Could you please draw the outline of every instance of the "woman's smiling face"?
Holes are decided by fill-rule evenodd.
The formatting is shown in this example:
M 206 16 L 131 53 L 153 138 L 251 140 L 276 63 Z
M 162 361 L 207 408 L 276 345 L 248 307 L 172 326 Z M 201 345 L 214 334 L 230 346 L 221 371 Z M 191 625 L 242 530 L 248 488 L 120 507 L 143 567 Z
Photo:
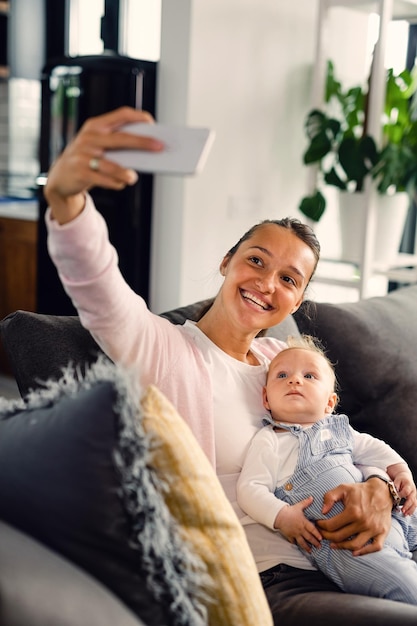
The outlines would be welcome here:
M 280 322 L 299 307 L 302 301 L 304 292 L 315 268 L 316 260 L 312 249 L 291 231 L 275 224 L 268 223 L 259 226 L 250 238 L 242 242 L 234 254 L 223 259 L 220 269 L 225 279 L 219 294 L 229 316 L 240 326 L 250 331 L 268 328 Z

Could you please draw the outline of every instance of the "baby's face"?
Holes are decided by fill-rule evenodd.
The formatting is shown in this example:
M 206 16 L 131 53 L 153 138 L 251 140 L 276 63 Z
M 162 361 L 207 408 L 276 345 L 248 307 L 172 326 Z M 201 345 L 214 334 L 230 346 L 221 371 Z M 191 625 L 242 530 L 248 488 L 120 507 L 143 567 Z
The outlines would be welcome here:
M 334 391 L 335 381 L 334 373 L 325 358 L 320 354 L 311 350 L 297 347 L 283 350 L 271 362 L 266 385 L 264 389 L 264 406 L 271 411 L 272 417 L 276 420 L 292 423 L 305 424 L 316 422 L 332 412 L 336 404 L 337 396 Z

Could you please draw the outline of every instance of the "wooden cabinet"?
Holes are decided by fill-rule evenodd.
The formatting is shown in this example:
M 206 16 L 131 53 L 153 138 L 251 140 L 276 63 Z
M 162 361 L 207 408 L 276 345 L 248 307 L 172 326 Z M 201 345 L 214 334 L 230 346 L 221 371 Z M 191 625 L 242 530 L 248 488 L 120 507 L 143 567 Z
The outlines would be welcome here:
M 31 311 L 36 311 L 36 284 L 37 262 L 37 221 L 0 217 L 0 319 L 19 308 Z M 9 373 L 4 352 L 0 345 L 0 372 Z

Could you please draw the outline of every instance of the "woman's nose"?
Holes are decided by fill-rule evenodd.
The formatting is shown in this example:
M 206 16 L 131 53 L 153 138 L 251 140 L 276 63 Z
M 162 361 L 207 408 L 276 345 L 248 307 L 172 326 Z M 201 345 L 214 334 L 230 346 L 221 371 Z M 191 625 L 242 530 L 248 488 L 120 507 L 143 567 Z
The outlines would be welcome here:
M 269 272 L 271 273 L 267 273 L 263 274 L 262 278 L 259 278 L 257 281 L 258 288 L 262 291 L 270 293 L 274 291 L 275 287 L 275 276 L 273 272 Z

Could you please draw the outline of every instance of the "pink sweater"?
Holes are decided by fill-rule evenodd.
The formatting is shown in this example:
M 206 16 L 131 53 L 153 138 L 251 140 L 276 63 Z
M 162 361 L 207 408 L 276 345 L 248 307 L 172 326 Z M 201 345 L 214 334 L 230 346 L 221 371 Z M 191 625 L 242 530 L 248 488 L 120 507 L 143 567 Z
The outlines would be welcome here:
M 62 283 L 79 313 L 81 322 L 91 333 L 104 352 L 115 362 L 123 366 L 136 368 L 142 385 L 155 384 L 173 404 L 189 426 L 215 468 L 215 457 L 212 394 L 212 381 L 204 360 L 191 335 L 184 329 L 149 311 L 144 300 L 128 286 L 119 271 L 117 253 L 109 241 L 106 224 L 100 213 L 95 209 L 92 199 L 88 195 L 85 210 L 73 221 L 61 226 L 51 218 L 49 209 L 46 215 L 49 253 L 58 270 Z M 257 348 L 270 360 L 282 347 L 282 343 L 272 338 L 254 339 Z

